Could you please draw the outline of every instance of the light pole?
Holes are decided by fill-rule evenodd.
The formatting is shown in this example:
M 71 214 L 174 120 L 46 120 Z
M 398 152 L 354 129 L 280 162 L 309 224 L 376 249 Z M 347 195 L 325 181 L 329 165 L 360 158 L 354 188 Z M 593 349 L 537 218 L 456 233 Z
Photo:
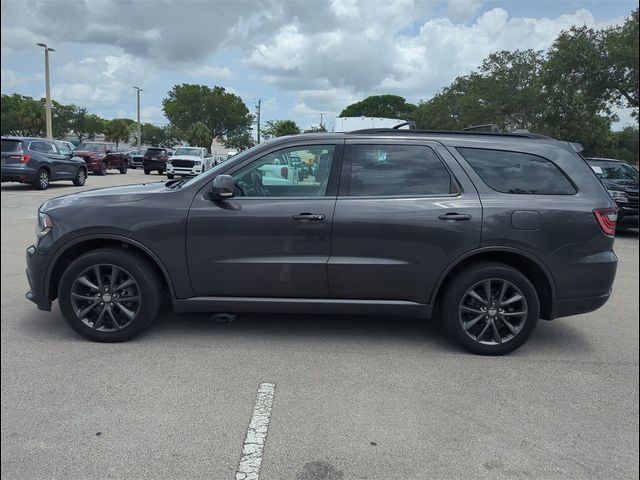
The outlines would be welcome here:
M 143 90 L 140 88 L 136 86 L 132 87 L 137 90 L 137 126 L 138 148 L 142 147 L 141 146 L 141 133 L 140 112 L 140 94 Z
M 46 96 L 46 132 L 47 138 L 51 139 L 53 138 L 52 129 L 51 101 L 50 88 L 49 58 L 49 52 L 54 52 L 55 50 L 49 47 L 43 43 L 37 43 L 37 45 L 44 48 L 45 54 L 45 74 Z

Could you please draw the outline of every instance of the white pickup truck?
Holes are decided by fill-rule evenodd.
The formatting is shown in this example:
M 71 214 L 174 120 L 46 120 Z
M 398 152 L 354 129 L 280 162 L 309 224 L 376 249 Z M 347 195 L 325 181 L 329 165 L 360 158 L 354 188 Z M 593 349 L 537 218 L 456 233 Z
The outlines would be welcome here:
M 304 179 L 301 176 L 301 167 L 302 162 L 298 156 L 294 154 L 276 155 L 267 163 L 259 167 L 262 175 L 263 184 L 266 186 L 271 185 L 283 185 L 281 184 L 293 185 Z
M 185 176 L 194 176 L 204 172 L 214 166 L 215 162 L 213 157 L 205 147 L 178 147 L 171 158 L 167 162 L 166 169 L 167 179 L 173 179 L 176 175 Z

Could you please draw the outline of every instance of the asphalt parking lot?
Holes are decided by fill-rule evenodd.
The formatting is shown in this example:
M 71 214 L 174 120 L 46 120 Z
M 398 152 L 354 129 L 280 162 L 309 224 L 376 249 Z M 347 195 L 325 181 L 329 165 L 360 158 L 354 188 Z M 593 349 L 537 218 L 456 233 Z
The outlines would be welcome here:
M 324 480 L 353 479 L 638 479 L 638 230 L 621 233 L 615 243 L 620 262 L 613 297 L 603 309 L 590 314 L 540 324 L 527 344 L 507 357 L 489 358 L 469 355 L 452 344 L 437 323 L 400 318 L 245 315 L 228 324 L 200 314 L 165 315 L 139 338 L 124 344 L 95 344 L 79 338 L 64 322 L 55 303 L 52 313 L 41 312 L 23 297 L 28 287 L 24 271 L 24 249 L 33 242 L 36 208 L 48 198 L 91 188 L 164 179 L 132 169 L 125 176 L 113 171 L 103 178 L 91 175 L 83 189 L 66 182 L 52 184 L 48 191 L 37 192 L 24 185 L 2 183 L 1 212 L 2 477 L 14 479 L 83 479 L 106 478 L 235 479 L 260 384 L 275 385 L 260 473 L 260 479 Z

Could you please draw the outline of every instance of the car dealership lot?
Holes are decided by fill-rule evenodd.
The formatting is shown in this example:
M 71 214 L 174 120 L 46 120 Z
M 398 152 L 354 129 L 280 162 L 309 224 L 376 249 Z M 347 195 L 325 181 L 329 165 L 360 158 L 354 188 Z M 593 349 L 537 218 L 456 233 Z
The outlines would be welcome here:
M 23 297 L 28 285 L 24 273 L 24 250 L 33 240 L 36 209 L 46 198 L 98 187 L 167 179 L 132 169 L 125 176 L 111 170 L 105 178 L 91 175 L 83 189 L 59 182 L 39 193 L 24 185 L 2 183 L 2 301 L 2 475 L 11 478 L 235 478 L 258 390 L 262 382 L 276 385 L 260 473 L 263 479 L 294 479 L 625 478 L 638 478 L 638 230 L 621 234 L 615 244 L 620 261 L 613 298 L 600 310 L 586 315 L 541 323 L 525 347 L 505 357 L 489 358 L 470 355 L 454 345 L 436 323 L 400 318 L 243 315 L 232 323 L 218 322 L 203 314 L 166 315 L 136 340 L 121 344 L 94 344 L 77 337 L 61 318 L 56 303 L 51 313 L 41 312 Z

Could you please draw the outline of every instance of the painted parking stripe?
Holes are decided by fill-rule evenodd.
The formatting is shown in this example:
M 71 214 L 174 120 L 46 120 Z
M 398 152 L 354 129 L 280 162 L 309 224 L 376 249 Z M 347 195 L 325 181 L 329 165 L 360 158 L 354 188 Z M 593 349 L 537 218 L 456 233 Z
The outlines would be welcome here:
M 242 454 L 236 474 L 236 480 L 258 480 L 262 459 L 263 451 L 268 429 L 275 390 L 275 384 L 271 383 L 261 383 L 258 389 L 253 411 L 243 448 Z

